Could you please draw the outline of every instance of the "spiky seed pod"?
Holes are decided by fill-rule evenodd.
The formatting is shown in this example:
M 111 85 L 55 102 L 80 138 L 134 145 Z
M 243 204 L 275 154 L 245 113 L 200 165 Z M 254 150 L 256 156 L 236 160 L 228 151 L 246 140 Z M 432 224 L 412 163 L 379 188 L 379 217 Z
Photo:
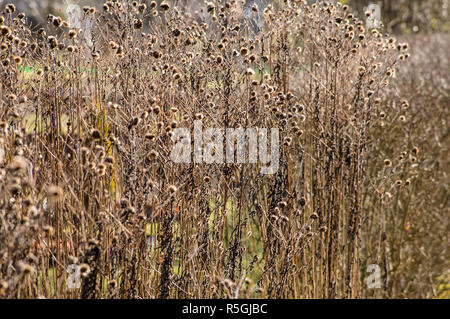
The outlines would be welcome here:
M 240 55 L 244 57 L 249 53 L 249 49 L 245 47 L 242 47 L 240 50 Z
M 160 8 L 164 11 L 166 12 L 169 11 L 171 7 L 170 6 L 169 2 L 165 1 L 164 1 L 160 4 Z
M 99 131 L 96 129 L 92 129 L 90 133 L 91 137 L 94 139 L 101 139 L 101 135 Z
M 181 31 L 177 28 L 173 30 L 172 33 L 173 36 L 178 37 L 181 35 Z
M 142 29 L 143 27 L 143 23 L 142 19 L 135 19 L 134 22 L 134 29 Z
M 392 164 L 391 160 L 387 159 L 384 160 L 384 164 L 386 167 L 390 167 Z
M 299 205 L 302 207 L 304 207 L 306 204 L 306 199 L 303 197 L 301 197 L 299 201 Z
M 13 59 L 16 65 L 18 65 L 22 64 L 22 58 L 18 56 L 14 56 Z
M 138 7 L 139 12 L 144 13 L 147 7 L 147 5 L 145 3 L 141 3 Z
M 207 8 L 207 12 L 213 15 L 215 11 L 216 8 L 215 7 L 214 3 L 210 2 L 207 2 L 206 4 Z
M 53 36 L 49 36 L 48 39 L 48 43 L 51 49 L 56 49 L 54 48 L 58 47 L 58 40 Z
M 61 17 L 54 17 L 53 21 L 52 19 L 52 24 L 57 28 L 61 27 L 63 21 Z
M 5 9 L 9 11 L 8 13 L 13 13 L 17 10 L 16 9 L 15 5 L 10 3 L 11 4 L 7 4 L 5 8 Z
M 89 265 L 85 263 L 84 263 L 79 266 L 80 275 L 84 278 L 86 278 L 89 274 L 91 270 Z
M 177 191 L 177 187 L 173 185 L 170 185 L 168 189 L 170 195 L 173 196 L 174 196 Z
M 68 33 L 70 38 L 73 39 L 77 37 L 77 31 L 73 29 L 68 32 L 70 33 Z
M 10 35 L 11 34 L 11 30 L 8 26 L 4 25 L 0 26 L 0 34 L 1 36 L 6 37 Z

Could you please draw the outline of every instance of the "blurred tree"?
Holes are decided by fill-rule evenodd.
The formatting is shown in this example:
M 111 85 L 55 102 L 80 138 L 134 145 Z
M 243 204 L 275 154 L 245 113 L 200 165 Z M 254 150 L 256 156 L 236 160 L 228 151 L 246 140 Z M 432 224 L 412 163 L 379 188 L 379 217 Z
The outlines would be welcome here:
M 348 4 L 362 16 L 366 8 L 371 4 L 376 4 L 380 6 L 381 10 L 381 17 L 388 33 L 408 33 L 421 31 L 424 32 L 448 32 L 450 27 L 448 19 L 449 9 L 449 0 L 395 0 L 338 0 L 343 4 Z M 59 14 L 64 16 L 65 10 L 65 6 L 70 3 L 100 7 L 104 1 L 100 0 L 93 0 L 89 1 L 83 0 L 0 0 L 0 8 L 2 9 L 8 3 L 14 3 L 20 11 L 23 11 L 31 18 L 34 23 L 44 23 L 48 13 Z M 172 0 L 171 2 L 175 5 L 193 13 L 200 10 L 203 0 Z M 255 3 L 261 12 L 268 3 L 276 4 L 278 0 L 247 0 L 243 8 L 246 15 L 251 12 L 251 8 Z M 327 0 L 336 4 L 337 0 Z M 223 2 L 226 0 L 215 0 L 218 2 Z M 308 0 L 308 2 L 314 2 L 317 0 Z M 157 0 L 158 4 L 163 0 Z

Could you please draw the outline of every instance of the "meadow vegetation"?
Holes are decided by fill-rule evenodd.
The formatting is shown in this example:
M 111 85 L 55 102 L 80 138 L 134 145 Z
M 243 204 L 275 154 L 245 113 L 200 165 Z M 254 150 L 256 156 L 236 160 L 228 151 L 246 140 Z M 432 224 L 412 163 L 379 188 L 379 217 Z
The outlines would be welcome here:
M 249 21 L 236 7 L 238 1 L 211 1 L 204 4 L 205 19 L 193 16 L 168 2 L 107 0 L 101 8 L 83 7 L 83 19 L 93 19 L 92 44 L 83 35 L 83 30 L 73 28 L 61 17 L 49 15 L 45 26 L 30 26 L 25 15 L 9 4 L 0 17 L 0 298 L 13 298 L 448 298 L 450 277 L 448 243 L 449 140 L 448 33 L 394 37 L 376 29 L 367 29 L 363 18 L 358 18 L 347 5 L 300 1 L 280 1 L 263 9 L 253 5 L 252 14 L 263 17 Z M 280 169 L 273 175 L 261 175 L 260 164 L 175 163 L 170 159 L 174 130 L 181 127 L 193 131 L 194 121 L 201 119 L 204 127 L 237 128 L 280 128 Z M 67 287 L 70 265 L 76 265 L 82 278 L 79 288 Z M 374 288 L 367 283 L 369 264 L 380 268 L 380 286 Z

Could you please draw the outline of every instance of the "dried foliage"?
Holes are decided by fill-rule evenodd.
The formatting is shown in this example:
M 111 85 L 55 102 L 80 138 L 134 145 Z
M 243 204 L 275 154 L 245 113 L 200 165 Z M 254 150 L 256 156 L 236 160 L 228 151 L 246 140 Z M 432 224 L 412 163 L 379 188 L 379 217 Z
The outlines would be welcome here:
M 0 296 L 6 298 L 230 298 L 242 297 L 280 298 L 439 297 L 439 280 L 447 281 L 448 187 L 446 171 L 448 164 L 448 74 L 434 60 L 424 67 L 420 50 L 414 59 L 409 57 L 409 46 L 376 30 L 366 30 L 364 22 L 354 17 L 347 6 L 322 3 L 310 5 L 303 1 L 283 1 L 262 11 L 253 6 L 251 14 L 263 17 L 249 22 L 236 7 L 236 1 L 207 2 L 204 20 L 180 11 L 169 2 L 143 2 L 107 1 L 101 10 L 84 7 L 84 17 L 95 20 L 92 45 L 86 41 L 82 30 L 72 30 L 63 19 L 49 14 L 47 27 L 35 30 L 25 23 L 25 17 L 11 8 L 4 12 L 1 25 L 0 108 Z M 202 119 L 204 127 L 278 127 L 281 131 L 280 169 L 273 175 L 261 175 L 259 164 L 175 164 L 170 158 L 175 127 L 193 128 L 194 119 Z M 382 265 L 383 288 L 376 290 L 367 289 L 367 264 Z M 78 264 L 82 283 L 75 290 L 67 286 L 68 266 Z

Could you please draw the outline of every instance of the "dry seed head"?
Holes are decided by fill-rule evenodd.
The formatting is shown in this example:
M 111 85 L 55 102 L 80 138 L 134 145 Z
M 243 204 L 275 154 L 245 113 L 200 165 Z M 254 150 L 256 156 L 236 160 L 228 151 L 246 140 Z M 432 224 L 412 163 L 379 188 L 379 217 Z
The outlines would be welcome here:
M 409 103 L 408 100 L 404 99 L 402 101 L 401 99 L 401 104 L 402 108 L 406 108 L 405 109 L 409 107 Z
M 244 57 L 249 53 L 249 49 L 245 47 L 242 47 L 240 50 L 240 55 Z
M 177 192 L 177 187 L 173 185 L 170 185 L 168 189 L 170 194 L 173 195 Z
M 160 4 L 160 8 L 164 11 L 166 11 L 166 12 L 170 10 L 170 3 L 166 1 L 164 1 Z
M 391 77 L 394 75 L 394 70 L 390 68 L 386 71 L 386 76 Z
M 91 238 L 93 239 L 89 239 L 88 242 L 88 246 L 98 247 L 99 246 L 99 242 L 95 239 Z
M 89 275 L 90 271 L 91 270 L 89 265 L 85 263 L 84 263 L 79 266 L 79 269 L 81 276 L 85 278 L 86 277 Z
M 99 171 L 100 170 L 104 170 L 102 171 L 106 170 L 106 165 L 102 163 L 99 163 L 97 167 Z
M 40 216 L 40 212 L 35 206 L 31 206 L 28 210 L 28 215 L 34 218 L 38 217 Z
M 58 40 L 53 36 L 49 36 L 47 39 L 51 49 L 55 49 L 58 45 Z
M 59 28 L 62 24 L 63 21 L 61 17 L 54 17 L 52 21 L 53 25 L 57 28 Z
M 142 19 L 135 19 L 133 25 L 135 30 L 136 29 L 142 29 L 143 27 L 143 23 Z
M 48 225 L 44 225 L 42 228 L 43 231 L 47 234 L 49 235 L 47 236 L 53 236 L 54 234 L 54 228 L 52 226 Z
M 6 37 L 10 35 L 11 34 L 11 30 L 8 26 L 4 25 L 0 26 L 0 34 L 1 36 Z
M 113 164 L 114 160 L 113 156 L 108 156 L 104 159 L 104 163 L 109 164 Z
M 143 13 L 146 9 L 147 7 L 145 3 L 141 3 L 138 7 L 139 12 Z
M 363 66 L 359 66 L 358 69 L 359 75 L 362 76 L 365 74 L 366 70 L 367 69 Z
M 287 202 L 283 201 L 282 201 L 278 203 L 278 206 L 281 208 L 286 208 L 287 206 Z
M 108 288 L 111 289 L 115 289 L 117 285 L 117 281 L 115 280 L 109 280 L 108 283 Z
M 69 31 L 69 36 L 72 40 L 73 39 L 77 37 L 77 33 L 76 30 L 73 29 Z
M 30 198 L 25 198 L 23 201 L 23 203 L 25 207 L 29 207 L 33 204 L 33 200 Z
M 99 131 L 96 129 L 92 129 L 90 133 L 91 137 L 95 139 L 101 139 L 101 135 Z
M 282 222 L 288 223 L 289 222 L 289 218 L 287 216 L 283 215 L 280 217 L 280 218 Z
M 49 201 L 53 203 L 60 201 L 63 197 L 63 192 L 62 188 L 56 185 L 50 185 L 48 189 L 47 194 Z
M 255 71 L 253 69 L 249 68 L 248 68 L 246 72 L 246 75 L 251 76 L 255 75 Z
M 16 9 L 15 5 L 10 3 L 11 4 L 7 4 L 6 7 L 6 9 L 9 10 L 10 13 L 14 13 L 16 10 Z
M 22 58 L 19 56 L 15 56 L 14 58 L 13 56 L 14 62 L 15 64 L 20 65 L 22 64 Z
M 290 137 L 285 137 L 283 141 L 283 145 L 288 147 L 290 146 L 292 142 L 292 138 Z

